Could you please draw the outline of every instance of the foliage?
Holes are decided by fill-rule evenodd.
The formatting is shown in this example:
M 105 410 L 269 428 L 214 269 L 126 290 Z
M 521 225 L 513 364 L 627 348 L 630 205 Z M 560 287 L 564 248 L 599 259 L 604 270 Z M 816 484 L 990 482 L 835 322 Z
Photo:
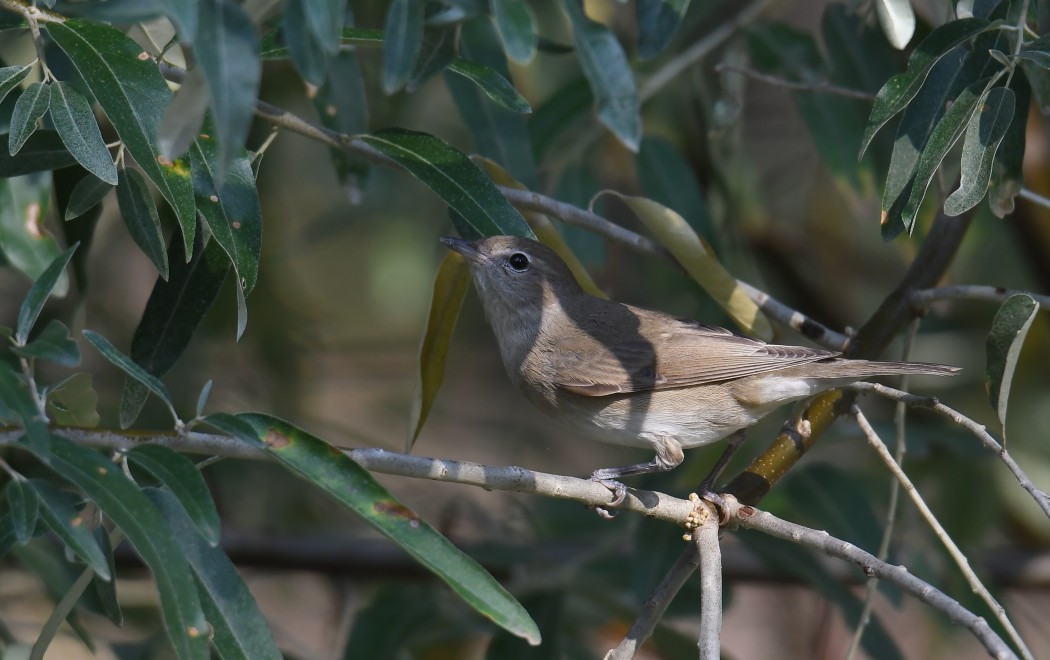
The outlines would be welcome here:
M 0 446 L 5 482 L 0 503 L 0 556 L 10 553 L 46 579 L 73 569 L 80 579 L 64 579 L 52 623 L 36 640 L 32 657 L 41 657 L 63 619 L 78 627 L 76 611 L 97 607 L 119 622 L 113 548 L 125 538 L 153 575 L 166 638 L 178 658 L 282 657 L 268 625 L 221 543 L 219 513 L 199 463 L 172 449 L 206 426 L 245 441 L 358 516 L 444 582 L 491 626 L 490 657 L 579 657 L 587 622 L 623 619 L 616 579 L 633 580 L 632 612 L 657 579 L 653 567 L 618 557 L 588 559 L 562 588 L 509 589 L 394 495 L 333 445 L 267 413 L 205 415 L 211 380 L 201 392 L 191 419 L 181 418 L 186 392 L 163 381 L 186 354 L 224 290 L 234 289 L 237 340 L 251 327 L 250 294 L 280 265 L 264 251 L 263 226 L 294 244 L 259 183 L 269 163 L 263 120 L 328 145 L 332 170 L 353 198 L 399 197 L 383 186 L 376 168 L 402 169 L 447 205 L 449 224 L 463 238 L 508 234 L 542 239 L 566 255 L 585 287 L 598 291 L 582 264 L 608 266 L 606 245 L 573 226 L 560 234 L 544 213 L 567 221 L 613 199 L 628 206 L 673 259 L 744 332 L 770 339 L 774 328 L 740 281 L 749 261 L 740 236 L 757 215 L 738 135 L 744 75 L 766 75 L 788 87 L 824 169 L 851 208 L 862 209 L 876 198 L 873 182 L 881 179 L 881 237 L 905 242 L 934 210 L 950 216 L 975 215 L 983 202 L 999 218 L 1012 214 L 1022 189 L 1030 108 L 1050 108 L 1050 35 L 1035 34 L 1037 3 L 1008 0 L 972 3 L 972 14 L 920 25 L 906 59 L 898 55 L 916 28 L 908 2 L 878 1 L 877 24 L 843 4 L 827 4 L 818 36 L 754 14 L 766 4 L 641 0 L 633 4 L 392 0 L 381 13 L 371 4 L 329 0 L 291 0 L 256 16 L 251 2 L 197 0 L 22 3 L 4 0 L 0 39 L 0 121 L 8 133 L 0 163 L 0 266 L 31 281 L 0 354 L 0 423 L 15 441 Z M 91 239 L 104 205 L 114 198 L 128 235 L 154 270 L 155 282 L 126 351 L 72 309 L 95 296 L 83 264 L 108 247 Z M 385 590 L 363 611 L 348 638 L 347 655 L 381 647 L 386 657 L 440 636 L 462 640 L 482 623 L 453 617 L 430 590 L 421 598 L 398 587 Z M 468 285 L 463 265 L 448 260 L 438 273 L 420 354 L 409 449 L 433 408 Z M 825 475 L 820 480 L 842 508 L 829 512 L 800 509 L 806 483 L 826 466 L 800 471 L 772 504 L 830 526 L 845 519 L 841 536 L 870 545 L 879 520 L 856 480 Z M 1020 349 L 1040 305 L 1028 296 L 1011 298 L 989 328 L 989 395 L 1003 426 Z M 164 404 L 169 440 L 106 455 L 65 438 L 57 427 L 89 427 L 116 416 L 122 430 L 136 425 L 151 394 Z M 785 543 L 744 539 L 770 567 L 813 584 L 853 622 L 860 619 L 861 602 L 808 553 Z M 259 100 L 271 80 L 291 77 L 309 93 L 324 127 L 295 121 Z M 693 92 L 669 80 L 690 64 L 702 70 L 702 128 L 677 132 L 662 113 Z M 424 133 L 404 107 L 426 114 L 436 87 L 446 90 L 465 131 L 456 134 L 433 116 Z M 126 375 L 119 405 L 101 410 L 88 368 L 102 374 L 99 355 Z M 901 656 L 892 635 L 877 620 L 863 642 L 872 657 Z M 511 194 L 526 189 L 551 191 L 576 212 L 532 208 Z M 43 566 L 45 533 L 70 551 L 60 568 Z M 653 641 L 670 658 L 687 643 L 668 626 Z M 668 561 L 643 521 L 631 545 Z M 559 523 L 553 513 L 546 523 L 556 534 L 580 534 L 595 521 Z M 726 68 L 716 81 L 704 56 L 713 53 L 752 69 Z M 380 637 L 368 622 L 378 620 L 405 634 Z M 465 132 L 481 157 L 464 154 Z M 437 236 L 444 226 L 414 229 Z M 88 343 L 92 362 L 80 367 Z

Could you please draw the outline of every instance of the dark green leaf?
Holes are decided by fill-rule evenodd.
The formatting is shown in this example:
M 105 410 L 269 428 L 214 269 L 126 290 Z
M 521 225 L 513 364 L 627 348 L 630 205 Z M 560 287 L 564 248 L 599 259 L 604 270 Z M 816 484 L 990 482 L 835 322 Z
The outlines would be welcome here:
M 513 177 L 531 189 L 535 189 L 539 184 L 538 172 L 533 156 L 528 128 L 522 114 L 496 106 L 484 96 L 480 88 L 464 79 L 451 75 L 451 68 L 444 78 L 466 126 L 470 129 L 477 152 L 499 163 L 510 172 Z M 493 75 L 508 74 L 506 61 L 493 30 L 487 20 L 480 18 L 469 21 L 460 27 L 460 52 L 472 60 L 491 67 Z
M 317 40 L 310 26 L 307 14 L 306 0 L 290 0 L 286 4 L 283 17 L 282 32 L 287 46 L 286 50 L 304 80 L 315 85 L 321 85 L 326 79 L 329 59 L 322 46 Z
M 207 114 L 210 96 L 201 67 L 196 67 L 185 73 L 180 86 L 166 110 L 158 129 L 157 141 L 158 147 L 164 158 L 172 159 L 184 155 L 202 131 L 201 127 Z
M 363 658 L 397 658 L 419 636 L 420 622 L 431 621 L 440 616 L 441 609 L 433 590 L 417 585 L 394 584 L 384 587 L 364 609 L 357 615 L 343 656 L 343 660 L 357 660 Z
M 996 409 L 1005 436 L 1008 401 L 1013 377 L 1023 344 L 1029 329 L 1039 309 L 1039 304 L 1030 296 L 1023 294 L 1016 294 L 1005 301 L 996 314 L 986 341 L 986 387 L 992 404 Z
M 196 409 L 196 417 L 202 417 L 213 385 L 213 380 L 208 380 L 199 394 Z
M 28 293 L 19 310 L 15 339 L 17 345 L 24 345 L 47 300 L 54 291 L 58 283 L 63 276 L 66 266 L 79 245 L 75 244 L 64 253 L 56 257 L 38 277 Z
M 423 35 L 424 3 L 419 0 L 392 0 L 387 10 L 384 33 L 384 63 L 382 77 L 382 88 L 386 94 L 392 94 L 402 89 L 409 79 L 414 69 L 422 45 Z
M 505 78 L 491 68 L 462 59 L 457 59 L 449 65 L 448 70 L 472 81 L 492 100 L 501 106 L 514 112 L 523 113 L 531 113 L 531 106 Z
M 229 261 L 217 241 L 212 240 L 202 247 L 203 233 L 198 231 L 194 246 L 195 254 L 188 263 L 183 259 L 181 242 L 172 241 L 169 260 L 173 263 L 171 277 L 166 281 L 158 279 L 150 296 L 132 340 L 130 355 L 133 361 L 152 376 L 160 377 L 168 372 L 185 350 L 204 317 L 215 301 L 229 270 Z M 148 395 L 142 384 L 130 379 L 125 382 L 120 413 L 120 424 L 124 429 L 134 423 Z
M 220 519 L 203 476 L 192 461 L 175 451 L 160 445 L 142 444 L 136 446 L 127 453 L 128 460 L 133 464 L 145 470 L 170 490 L 187 514 L 199 533 L 210 546 L 217 547 L 220 540 Z
M 130 376 L 144 385 L 167 405 L 172 415 L 173 419 L 178 420 L 170 394 L 162 382 L 147 372 L 125 355 L 118 350 L 104 337 L 90 330 L 84 330 L 83 334 L 103 355 L 109 361 Z
M 919 90 L 931 69 L 939 59 L 959 44 L 997 25 L 981 18 L 967 18 L 946 23 L 929 34 L 916 48 L 910 57 L 906 71 L 891 78 L 877 94 L 861 143 L 860 156 L 862 156 L 877 132 L 894 116 L 905 108 Z
M 944 210 L 947 215 L 956 216 L 975 206 L 987 195 L 993 162 L 997 151 L 1014 117 L 1015 99 L 1013 91 L 1005 87 L 995 87 L 987 92 L 978 111 L 973 114 L 969 122 L 963 144 L 960 186 L 945 201 Z
M 91 428 L 99 424 L 100 419 L 97 409 L 98 397 L 92 386 L 92 374 L 85 372 L 81 372 L 71 376 L 49 390 L 47 405 L 47 411 L 54 423 L 61 425 Z
M 114 186 L 92 175 L 88 175 L 81 178 L 72 191 L 64 215 L 64 220 L 68 221 L 79 217 L 101 202 L 108 193 L 113 190 Z
M 117 188 L 117 197 L 120 211 L 130 235 L 138 246 L 149 258 L 160 274 L 161 278 L 167 279 L 169 275 L 169 268 L 160 218 L 149 187 L 145 179 L 137 170 L 122 168 L 119 173 L 119 182 Z
M 234 565 L 221 549 L 210 545 L 201 538 L 193 524 L 172 494 L 164 491 L 149 489 L 145 493 L 165 517 L 194 576 L 203 609 L 213 629 L 212 643 L 222 660 L 242 659 L 247 660 L 280 660 L 282 656 L 273 639 L 268 625 L 257 604 Z
M 1010 85 L 1016 97 L 1014 116 L 995 156 L 988 195 L 990 207 L 995 215 L 1001 219 L 1014 211 L 1014 199 L 1024 185 L 1023 167 L 1025 151 L 1027 122 L 1031 98 L 1031 88 L 1025 75 L 1014 75 Z
M 635 160 L 640 184 L 646 196 L 678 212 L 695 230 L 709 241 L 719 234 L 713 230 L 711 215 L 702 194 L 702 188 L 691 165 L 677 148 L 666 140 L 656 137 L 645 137 Z
M 44 171 L 49 171 L 70 166 L 76 163 L 74 157 L 68 151 L 55 130 L 38 130 L 23 145 L 17 156 L 10 156 L 6 150 L 0 149 L 0 177 L 6 178 L 19 176 Z M 3 134 L 0 134 L 0 142 L 3 142 Z
M 538 39 L 535 14 L 525 0 L 492 0 L 491 7 L 492 17 L 506 53 L 509 58 L 520 64 L 527 64 L 534 58 Z
M 9 509 L 9 515 L 13 532 L 17 543 L 24 545 L 33 537 L 39 511 L 39 499 L 35 491 L 29 483 L 22 479 L 12 479 L 4 486 L 4 493 Z
M 125 534 L 137 553 L 152 572 L 157 585 L 166 631 L 180 659 L 208 658 L 208 628 L 188 565 L 171 530 L 160 513 L 139 488 L 114 464 L 99 454 L 55 435 L 52 439 L 52 451 L 49 464 L 54 471 L 80 488 Z
M 101 578 L 108 581 L 113 578 L 105 556 L 95 540 L 91 530 L 79 511 L 73 505 L 74 498 L 70 494 L 59 491 L 48 482 L 34 479 L 28 482 L 38 496 L 40 503 L 39 513 L 42 519 L 57 536 Z
M 0 101 L 4 100 L 8 94 L 24 80 L 32 69 L 32 64 L 21 67 L 13 66 L 0 68 Z
M 254 433 L 244 439 L 258 443 L 287 467 L 324 490 L 361 516 L 448 584 L 465 601 L 499 626 L 535 644 L 540 642 L 539 630 L 522 606 L 482 568 L 391 495 L 366 471 L 342 453 L 321 440 L 281 420 L 261 414 L 243 414 L 235 418 L 252 426 Z M 217 416 L 211 416 L 208 423 L 213 423 Z
M 400 129 L 386 129 L 360 139 L 392 158 L 433 190 L 452 208 L 460 213 L 469 225 L 479 236 L 512 235 L 534 238 L 534 234 L 517 211 L 499 192 L 488 177 L 466 156 L 432 135 Z
M 416 91 L 432 76 L 442 71 L 456 59 L 456 26 L 428 29 L 424 31 L 423 39 L 414 69 L 405 87 L 405 91 L 411 93 Z
M 640 102 L 632 72 L 623 49 L 610 29 L 591 20 L 586 16 L 581 0 L 562 0 L 561 4 L 568 15 L 572 24 L 575 43 L 581 66 L 591 86 L 596 102 L 598 118 L 630 151 L 637 151 L 641 140 L 642 128 L 640 113 Z
M 90 610 L 95 609 L 89 595 L 83 592 L 86 576 L 94 575 L 93 571 L 70 563 L 60 544 L 44 539 L 34 539 L 25 546 L 15 546 L 12 553 L 21 565 L 37 576 L 44 585 L 51 598 L 59 604 L 66 595 L 79 596 L 78 602 Z M 76 609 L 59 612 L 57 608 L 52 612 L 57 616 L 64 616 L 71 629 L 89 650 L 94 650 L 94 643 L 81 620 Z M 33 644 L 33 649 L 41 649 L 49 643 L 49 631 L 42 629 Z M 58 621 L 49 619 L 45 626 L 50 626 L 51 630 L 57 631 Z M 38 525 L 38 530 L 46 530 L 46 525 Z
M 349 49 L 341 52 L 329 62 L 330 75 L 313 99 L 322 123 L 327 127 L 345 134 L 351 135 L 367 132 L 369 124 L 367 94 L 364 78 L 356 53 Z M 354 157 L 341 149 L 329 148 L 338 178 L 351 194 L 358 184 L 358 180 L 367 176 L 369 165 L 364 159 Z
M 46 27 L 53 40 L 67 55 L 106 114 L 128 151 L 175 211 L 185 245 L 192 246 L 196 215 L 188 165 L 180 161 L 171 162 L 161 157 L 156 141 L 159 125 L 172 94 L 156 65 L 150 58 L 139 59 L 143 49 L 116 28 L 90 21 L 75 19 L 59 23 L 48 23 Z
M 341 32 L 346 21 L 347 5 L 346 0 L 306 0 L 305 5 L 307 22 L 321 48 L 328 57 L 336 55 L 339 51 Z
M 92 581 L 92 590 L 99 602 L 100 608 L 110 621 L 119 626 L 123 626 L 123 616 L 116 593 L 117 579 L 103 580 L 96 573 Z M 111 575 L 116 575 L 113 549 L 110 536 L 104 525 L 100 524 L 93 529 L 93 535 L 107 561 L 109 569 Z M 123 534 L 118 530 L 119 538 L 123 539 Z
M 46 360 L 65 366 L 77 366 L 80 362 L 80 353 L 76 343 L 71 339 L 68 328 L 60 321 L 56 319 L 50 321 L 41 333 L 25 346 L 15 346 L 11 348 L 13 352 L 23 357 Z
M 52 86 L 51 114 L 56 130 L 68 150 L 87 171 L 111 185 L 116 185 L 117 180 L 116 168 L 104 141 L 88 100 L 69 83 L 57 81 Z
M 12 517 L 10 513 L 0 513 L 0 557 L 5 557 L 11 549 L 18 541 L 13 525 Z
M 1023 51 L 1016 56 L 1022 60 L 1026 60 L 1032 62 L 1040 67 L 1050 69 L 1050 53 L 1042 51 Z
M 961 137 L 983 94 L 987 81 L 981 80 L 968 87 L 960 94 L 951 107 L 943 116 L 932 131 L 918 162 L 914 181 L 908 201 L 902 212 L 902 222 L 909 233 L 912 231 L 917 214 L 928 187 L 937 169 L 949 150 Z
M 198 0 L 200 4 L 200 22 L 197 38 L 194 42 L 194 54 L 207 82 L 211 98 L 211 109 L 217 136 L 219 153 L 215 178 L 220 188 L 227 168 L 236 156 L 242 152 L 254 111 L 261 74 L 261 63 L 259 59 L 259 37 L 255 25 L 239 4 L 225 0 Z
M 38 120 L 46 113 L 49 107 L 51 95 L 50 84 L 42 82 L 37 82 L 28 86 L 18 98 L 13 110 L 9 125 L 9 153 L 14 156 L 36 129 Z
M 556 144 L 566 131 L 579 126 L 593 104 L 594 97 L 586 80 L 581 78 L 566 85 L 558 90 L 529 117 L 528 125 L 535 161 L 542 161 L 551 147 Z
M 54 238 L 44 225 L 51 196 L 52 185 L 50 174 L 39 173 L 9 178 L 0 178 L 0 250 L 9 264 L 32 280 L 37 280 L 51 263 L 59 256 L 61 252 Z M 54 288 L 54 296 L 63 297 L 68 289 L 68 279 L 63 272 Z
M 638 31 L 638 54 L 640 59 L 645 60 L 660 54 L 667 46 L 677 31 L 689 6 L 689 0 L 638 0 L 636 8 Z
M 46 422 L 39 409 L 28 384 L 14 369 L 7 361 L 0 361 L 0 400 L 7 411 L 17 417 L 26 431 L 28 439 L 45 454 L 50 442 L 50 436 Z

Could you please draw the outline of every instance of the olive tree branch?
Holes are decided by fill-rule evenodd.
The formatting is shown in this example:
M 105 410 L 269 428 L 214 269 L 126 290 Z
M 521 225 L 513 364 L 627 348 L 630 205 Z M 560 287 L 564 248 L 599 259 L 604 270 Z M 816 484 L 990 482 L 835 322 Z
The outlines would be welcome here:
M 850 98 L 871 102 L 875 100 L 875 95 L 867 92 L 841 87 L 827 82 L 805 83 L 793 81 L 784 78 L 771 75 L 749 68 L 723 63 L 715 65 L 714 70 L 719 73 L 727 72 L 738 73 L 747 77 L 778 87 L 793 91 L 830 94 Z
M 914 305 L 921 307 L 936 301 L 962 299 L 978 300 L 1002 303 L 1013 295 L 1022 294 L 1027 295 L 1036 300 L 1044 311 L 1050 310 L 1050 296 L 1042 295 L 1024 291 L 1007 289 L 985 285 L 954 285 L 914 291 L 911 295 L 911 299 Z

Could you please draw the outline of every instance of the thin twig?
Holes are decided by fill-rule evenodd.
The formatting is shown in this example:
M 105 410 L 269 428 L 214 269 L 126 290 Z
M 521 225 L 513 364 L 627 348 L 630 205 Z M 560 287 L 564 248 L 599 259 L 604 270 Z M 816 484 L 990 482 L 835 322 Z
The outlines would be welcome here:
M 852 404 L 851 413 L 870 444 L 898 480 L 934 533 L 944 546 L 966 580 L 972 591 L 978 595 L 992 611 L 1024 658 L 1031 659 L 1033 656 L 1003 608 L 980 580 L 971 567 L 967 558 L 954 542 L 929 508 L 911 481 L 890 454 L 888 449 L 879 437 L 857 405 Z
M 867 92 L 841 87 L 827 82 L 811 83 L 802 83 L 771 75 L 750 68 L 724 63 L 720 63 L 713 68 L 717 73 L 728 72 L 739 73 L 753 79 L 775 86 L 794 91 L 829 94 L 871 102 L 875 100 L 875 95 Z
M 720 660 L 720 639 L 722 619 L 722 579 L 721 550 L 718 537 L 719 531 L 718 518 L 709 514 L 693 534 L 700 554 L 701 607 L 698 646 L 700 660 Z
M 909 572 L 906 567 L 891 565 L 850 543 L 833 537 L 827 533 L 788 522 L 752 506 L 741 505 L 735 498 L 727 497 L 730 521 L 744 528 L 762 532 L 779 539 L 812 548 L 821 553 L 839 558 L 857 565 L 866 574 L 896 585 L 919 600 L 946 614 L 951 622 L 967 628 L 984 646 L 995 659 L 1017 658 L 1015 654 L 1005 642 L 988 624 L 983 617 L 978 616 L 943 592 Z
M 1050 311 L 1050 296 L 1023 291 L 1007 289 L 985 285 L 953 285 L 914 291 L 911 295 L 911 302 L 918 307 L 922 307 L 936 301 L 951 299 L 968 299 L 1002 303 L 1013 295 L 1022 294 L 1028 295 L 1038 302 L 1043 311 Z
M 1039 194 L 1026 187 L 1022 187 L 1018 194 L 1022 198 L 1041 206 L 1050 209 L 1050 198 Z
M 1033 498 L 1046 516 L 1050 519 L 1050 497 L 1035 485 L 1027 474 L 1016 462 L 1008 451 L 988 433 L 984 426 L 934 399 L 914 395 L 877 383 L 860 382 L 850 385 L 851 390 L 874 392 L 882 396 L 905 403 L 906 405 L 928 409 L 947 417 L 957 424 L 973 433 L 986 448 L 997 453 L 1020 484 Z

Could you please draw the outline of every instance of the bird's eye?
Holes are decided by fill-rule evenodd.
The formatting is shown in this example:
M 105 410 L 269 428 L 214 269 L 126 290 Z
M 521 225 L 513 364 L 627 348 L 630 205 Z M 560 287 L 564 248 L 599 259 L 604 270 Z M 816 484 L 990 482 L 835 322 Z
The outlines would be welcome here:
M 511 255 L 508 260 L 510 267 L 517 272 L 523 272 L 529 268 L 530 264 L 529 258 L 524 254 L 519 252 Z

